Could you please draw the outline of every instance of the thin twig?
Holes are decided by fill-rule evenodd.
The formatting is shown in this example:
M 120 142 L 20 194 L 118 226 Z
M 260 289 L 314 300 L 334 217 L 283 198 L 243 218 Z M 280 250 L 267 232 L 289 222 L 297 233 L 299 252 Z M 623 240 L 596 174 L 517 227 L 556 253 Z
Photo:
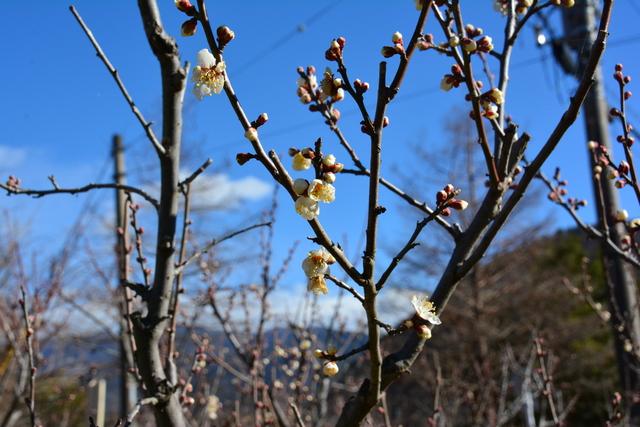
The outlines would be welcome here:
M 152 123 L 147 121 L 131 97 L 122 81 L 116 68 L 111 63 L 94 36 L 92 32 L 85 23 L 80 15 L 77 11 L 74 6 L 70 6 L 69 9 L 86 35 L 96 51 L 97 55 L 104 64 L 109 72 L 112 76 L 133 113 L 138 120 L 145 131 L 147 137 L 159 154 L 165 154 L 166 151 L 156 136 L 152 128 Z
M 184 261 L 176 265 L 176 274 L 180 274 L 184 268 L 192 262 L 210 251 L 214 247 L 219 244 L 225 241 L 244 233 L 260 227 L 271 226 L 271 222 L 266 222 L 262 223 L 256 224 L 234 231 L 229 233 L 217 239 L 213 239 L 202 249 L 197 251 Z
M 298 427 L 305 427 L 305 425 L 301 415 L 297 407 L 294 402 L 290 402 L 290 406 L 294 414 Z
M 29 411 L 30 417 L 31 427 L 36 427 L 35 390 L 36 392 L 36 375 L 37 369 L 35 365 L 35 360 L 33 342 L 34 331 L 31 322 L 29 314 L 29 309 L 25 287 L 21 284 L 20 289 L 21 296 L 20 305 L 22 311 L 25 328 L 25 335 L 28 358 L 28 364 L 30 372 L 29 379 L 29 396 L 25 399 Z

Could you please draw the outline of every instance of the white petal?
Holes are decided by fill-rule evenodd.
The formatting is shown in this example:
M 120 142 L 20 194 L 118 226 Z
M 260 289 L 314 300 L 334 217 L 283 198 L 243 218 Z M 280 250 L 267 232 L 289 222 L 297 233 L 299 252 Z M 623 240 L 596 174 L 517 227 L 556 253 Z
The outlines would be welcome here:
M 216 62 L 215 58 L 210 52 L 208 49 L 203 49 L 198 52 L 197 57 L 197 62 L 199 66 L 204 67 L 211 67 L 215 66 Z

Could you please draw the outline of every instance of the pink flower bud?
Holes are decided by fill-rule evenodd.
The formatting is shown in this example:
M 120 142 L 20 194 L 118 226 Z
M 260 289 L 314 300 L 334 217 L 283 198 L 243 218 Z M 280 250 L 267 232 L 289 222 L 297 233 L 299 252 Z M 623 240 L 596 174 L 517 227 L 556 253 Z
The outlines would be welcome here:
M 221 49 L 229 43 L 229 42 L 235 38 L 235 33 L 227 26 L 221 26 L 217 28 L 217 31 L 218 41 Z
M 195 17 L 184 22 L 181 26 L 181 35 L 184 36 L 191 36 L 195 34 L 197 29 L 198 20 Z
M 254 155 L 250 153 L 238 153 L 236 156 L 236 161 L 239 165 L 243 165 L 245 164 L 254 157 Z
M 195 8 L 191 3 L 189 0 L 175 0 L 175 6 L 182 12 L 190 16 L 194 16 L 195 14 Z

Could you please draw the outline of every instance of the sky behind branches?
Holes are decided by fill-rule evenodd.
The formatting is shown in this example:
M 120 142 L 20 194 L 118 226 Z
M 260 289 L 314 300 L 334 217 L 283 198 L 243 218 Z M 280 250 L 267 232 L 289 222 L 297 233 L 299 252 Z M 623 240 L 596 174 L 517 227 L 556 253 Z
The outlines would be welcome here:
M 0 150 L 0 172 L 4 180 L 11 172 L 21 178 L 25 187 L 38 188 L 50 186 L 46 176 L 54 174 L 61 186 L 78 186 L 89 181 L 110 180 L 109 159 L 111 134 L 122 133 L 133 177 L 148 176 L 146 170 L 153 162 L 152 149 L 111 78 L 70 13 L 66 2 L 38 0 L 27 3 L 7 2 L 3 6 L 0 36 L 5 42 L 4 66 L 0 70 L 2 88 Z M 323 54 L 331 39 L 343 35 L 347 40 L 345 59 L 351 77 L 367 81 L 375 88 L 381 46 L 388 44 L 394 30 L 410 36 L 418 15 L 411 1 L 336 1 L 210 2 L 209 9 L 213 25 L 227 24 L 236 32 L 236 38 L 225 51 L 228 73 L 250 119 L 266 111 L 271 119 L 260 131 L 263 145 L 286 157 L 287 147 L 312 145 L 316 137 L 323 137 L 325 149 L 349 166 L 349 160 L 319 116 L 308 112 L 295 96 L 296 66 L 314 64 L 320 72 L 328 65 Z M 219 193 L 241 195 L 249 201 L 234 203 L 221 226 L 202 217 L 201 229 L 215 236 L 258 217 L 256 213 L 270 204 L 270 185 L 266 171 L 251 162 L 241 168 L 234 163 L 235 153 L 251 150 L 225 96 L 214 96 L 199 103 L 188 88 L 185 103 L 185 147 L 191 147 L 183 165 L 186 174 L 211 156 L 215 165 L 208 179 L 220 186 Z M 438 89 L 441 76 L 448 72 L 452 61 L 431 51 L 415 55 L 400 94 L 388 109 L 391 125 L 386 129 L 383 147 L 383 175 L 392 178 L 398 169 L 410 174 L 414 165 L 413 143 L 437 148 L 449 140 L 441 123 L 464 103 L 461 89 L 445 93 Z M 159 68 L 147 44 L 134 2 L 82 0 L 73 3 L 122 77 L 135 101 L 160 134 L 161 104 Z M 537 49 L 531 24 L 523 32 L 513 56 L 508 108 L 516 123 L 533 136 L 530 149 L 539 149 L 560 115 L 576 82 L 554 66 L 548 49 Z M 35 233 L 34 247 L 43 248 L 62 239 L 87 196 L 56 196 L 34 201 L 24 197 L 2 198 L 1 208 Z M 336 203 L 322 206 L 320 218 L 332 236 L 353 255 L 358 252 L 365 221 L 366 182 L 363 178 L 338 176 Z M 603 61 L 608 96 L 616 93 L 611 75 L 614 63 L 623 62 L 627 73 L 640 80 L 640 63 L 637 52 L 640 45 L 639 10 L 635 0 L 616 1 L 609 46 Z M 583 125 L 580 118 L 543 169 L 550 175 L 560 165 L 572 196 L 591 199 Z M 314 247 L 304 238 L 311 234 L 307 224 L 293 212 L 293 203 L 281 193 L 276 236 L 276 259 L 282 259 L 294 240 L 302 240 L 287 282 L 302 283 L 304 279 L 297 266 L 306 252 Z M 381 219 L 381 236 L 384 251 L 401 247 L 414 228 L 401 201 L 382 189 L 382 204 L 390 209 Z M 493 10 L 491 0 L 462 0 L 464 18 L 492 36 L 497 50 L 501 46 L 503 17 Z M 167 31 L 177 37 L 182 58 L 193 63 L 196 52 L 206 46 L 201 28 L 193 38 L 180 38 L 179 29 L 184 16 L 176 11 L 172 0 L 158 0 Z M 347 99 L 337 106 L 342 112 L 341 127 L 363 160 L 368 158 L 367 137 L 360 132 L 354 103 Z M 561 210 L 548 203 L 541 211 L 555 211 L 555 228 L 574 225 Z M 412 190 L 432 204 L 435 188 L 423 189 L 419 180 L 410 184 Z M 110 213 L 113 196 L 108 190 L 97 197 L 100 209 Z M 631 123 L 640 122 L 640 101 L 631 98 Z M 631 216 L 640 215 L 626 190 L 622 192 Z M 443 41 L 433 19 L 429 19 L 426 30 Z M 587 221 L 594 218 L 591 206 L 582 212 Z M 478 63 L 475 67 L 477 77 L 488 83 Z M 367 104 L 373 109 L 375 95 L 368 95 Z M 389 60 L 391 71 L 396 67 L 397 57 Z M 497 62 L 490 58 L 495 73 Z

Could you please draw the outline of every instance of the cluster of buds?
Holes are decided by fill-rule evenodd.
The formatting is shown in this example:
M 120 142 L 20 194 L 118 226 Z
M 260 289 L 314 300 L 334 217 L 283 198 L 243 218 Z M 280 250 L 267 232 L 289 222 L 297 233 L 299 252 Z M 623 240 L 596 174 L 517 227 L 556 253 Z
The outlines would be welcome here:
M 331 154 L 325 155 L 316 152 L 308 146 L 300 150 L 293 148 L 289 148 L 289 153 L 292 157 L 292 168 L 298 171 L 307 170 L 315 163 L 316 178 L 309 182 L 308 180 L 300 178 L 295 180 L 293 184 L 293 189 L 298 197 L 295 203 L 296 212 L 304 218 L 308 220 L 312 220 L 319 215 L 319 202 L 330 203 L 335 200 L 335 188 L 332 184 L 336 181 L 336 173 L 343 171 L 344 165 L 337 162 L 335 156 Z
M 568 191 L 566 187 L 568 186 L 568 181 L 559 179 L 559 169 L 556 169 L 556 174 L 554 178 L 556 184 L 548 194 L 547 197 L 552 202 L 560 204 L 564 203 L 563 197 L 567 195 Z M 582 207 L 587 206 L 587 200 L 570 197 L 565 201 L 572 209 L 577 210 Z
M 498 106 L 504 104 L 504 98 L 503 94 L 501 90 L 497 88 L 494 88 L 482 94 L 479 99 L 482 109 L 483 110 L 481 114 L 488 119 L 493 119 L 497 118 L 498 114 Z
M 355 89 L 356 93 L 361 94 L 362 94 L 368 91 L 369 87 L 369 83 L 365 82 L 362 82 L 360 79 L 356 79 L 353 84 Z
M 558 204 L 564 204 L 565 202 L 562 198 L 568 194 L 567 185 L 568 187 L 568 180 L 561 179 L 560 172 L 560 168 L 556 168 L 554 173 L 553 180 L 555 184 L 550 191 L 546 197 L 551 201 Z M 571 197 L 566 200 L 566 204 L 574 210 L 578 210 L 579 208 L 587 206 L 587 201 L 583 199 L 578 199 Z
M 400 55 L 405 55 L 405 50 L 404 46 L 403 37 L 401 33 L 396 31 L 391 38 L 393 46 L 383 46 L 381 50 L 382 55 L 386 58 L 389 58 L 397 54 Z
M 12 175 L 10 175 L 5 183 L 5 184 L 9 189 L 13 189 L 14 190 L 19 188 L 21 184 L 21 180 L 18 178 Z
M 213 94 L 219 94 L 223 89 L 226 77 L 225 72 L 226 66 L 224 60 L 217 61 L 208 49 L 201 49 L 197 55 L 197 64 L 194 69 L 192 79 L 194 83 L 193 91 L 196 97 L 201 100 L 206 96 L 210 96 Z
M 447 184 L 444 188 L 436 193 L 436 203 L 441 215 L 445 216 L 449 216 L 451 213 L 451 209 L 460 210 L 458 211 L 465 210 L 468 206 L 468 202 L 464 200 L 457 199 L 454 197 L 462 191 L 456 188 L 451 184 Z
M 187 407 L 191 406 L 195 404 L 195 399 L 188 394 L 193 392 L 193 385 L 189 382 L 188 384 L 184 379 L 180 379 L 179 384 L 182 389 L 182 393 L 180 394 L 179 401 L 181 405 Z
M 320 101 L 324 102 L 328 100 L 329 104 L 333 103 L 338 102 L 344 99 L 344 92 L 342 79 L 335 77 L 331 70 L 327 67 L 323 75 L 323 78 L 320 84 L 320 88 L 319 97 Z
M 557 6 L 562 6 L 568 8 L 570 8 L 574 6 L 575 4 L 575 0 L 552 0 L 552 3 Z
M 314 66 L 308 66 L 305 73 L 304 67 L 298 67 L 297 71 L 300 76 L 297 81 L 297 95 L 299 98 L 301 103 L 308 104 L 312 102 L 314 95 L 319 98 L 318 86 L 316 74 L 316 70 Z
M 197 374 L 201 372 L 206 367 L 207 363 L 206 346 L 201 344 L 196 350 L 195 358 L 192 367 L 192 373 Z
M 455 63 L 451 68 L 451 74 L 445 74 L 440 83 L 440 88 L 445 91 L 449 91 L 453 88 L 457 88 L 465 79 L 462 70 L 460 66 Z
M 418 50 L 423 51 L 431 49 L 435 47 L 434 38 L 435 37 L 431 34 L 426 34 L 419 36 L 416 42 L 416 46 Z
M 337 61 L 342 59 L 343 54 L 343 50 L 346 43 L 346 39 L 342 36 L 335 39 L 331 41 L 329 48 L 325 52 L 325 58 L 329 61 Z
M 605 146 L 600 144 L 595 141 L 590 141 L 588 146 L 594 157 L 595 162 L 594 171 L 593 171 L 595 179 L 599 179 L 603 171 L 607 171 L 606 179 L 615 180 L 615 187 L 619 189 L 624 188 L 629 182 L 627 178 L 630 171 L 630 166 L 628 162 L 623 160 L 617 166 L 612 162 L 609 152 Z
M 193 6 L 189 0 L 175 0 L 175 5 L 177 9 L 185 14 L 191 18 L 182 23 L 181 28 L 181 34 L 184 36 L 190 36 L 194 35 L 197 29 L 198 20 L 197 16 L 197 12 L 195 6 Z
M 316 250 L 310 251 L 303 261 L 302 264 L 302 268 L 308 280 L 307 290 L 317 295 L 328 293 L 328 289 L 326 284 L 325 275 L 329 273 L 329 266 L 335 262 L 335 258 L 324 248 L 320 248 Z
M 459 45 L 460 45 L 465 52 L 470 53 L 480 52 L 487 53 L 493 50 L 494 46 L 493 45 L 492 38 L 488 36 L 482 36 L 483 32 L 482 28 L 476 27 L 468 23 L 465 27 L 465 32 L 466 34 L 463 38 L 456 35 L 451 36 L 448 43 L 450 47 L 454 48 Z
M 624 113 L 624 105 L 627 100 L 631 98 L 633 92 L 626 90 L 626 86 L 631 82 L 631 77 L 623 74 L 623 68 L 622 64 L 616 64 L 613 77 L 618 83 L 622 99 L 620 101 L 622 110 L 613 107 L 610 111 L 610 115 L 615 118 L 615 117 L 619 118 L 623 127 L 624 135 L 617 135 L 617 141 L 629 147 L 633 146 L 634 138 L 630 134 L 633 129 L 632 125 L 627 123 L 627 119 Z

